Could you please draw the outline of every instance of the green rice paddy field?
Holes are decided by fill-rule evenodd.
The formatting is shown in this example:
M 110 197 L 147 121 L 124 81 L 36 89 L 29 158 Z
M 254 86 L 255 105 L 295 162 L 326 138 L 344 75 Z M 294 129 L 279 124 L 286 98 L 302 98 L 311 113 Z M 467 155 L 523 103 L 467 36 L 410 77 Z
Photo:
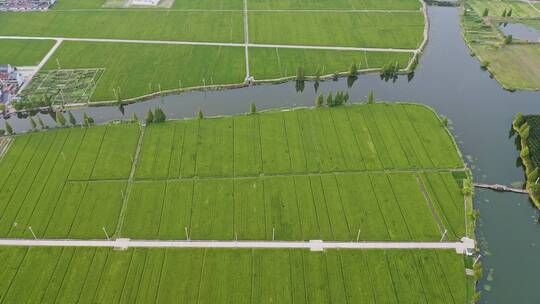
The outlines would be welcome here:
M 424 17 L 420 10 L 421 2 L 417 0 L 392 0 L 376 1 L 370 0 L 310 1 L 282 0 L 278 1 L 254 0 L 248 2 L 249 43 L 276 45 L 276 48 L 249 48 L 249 75 L 258 80 L 264 80 L 295 76 L 298 68 L 303 67 L 308 76 L 347 71 L 354 62 L 359 69 L 376 69 L 396 61 L 404 69 L 413 56 L 411 52 L 353 51 L 279 48 L 279 45 L 416 49 L 423 39 Z M 241 44 L 245 42 L 243 0 L 176 1 L 171 9 L 102 9 L 103 0 L 82 1 L 66 0 L 58 3 L 49 12 L 6 12 L 0 15 L 0 35 L 10 36 L 52 37 L 205 42 Z M 202 46 L 106 42 L 84 42 L 64 41 L 44 69 L 56 69 L 58 60 L 63 68 L 80 69 L 87 68 L 106 69 L 89 101 L 115 101 L 119 90 L 122 99 L 130 99 L 165 90 L 176 90 L 211 85 L 226 85 L 243 83 L 246 78 L 246 54 L 242 46 Z M 46 52 L 45 42 L 38 41 L 14 43 L 9 40 L 1 40 L 0 61 L 17 65 L 36 65 Z
M 72 69 L 104 67 L 105 71 L 98 82 L 90 101 L 116 100 L 115 92 L 121 91 L 122 98 L 133 98 L 161 90 L 168 90 L 208 85 L 218 85 L 243 83 L 245 75 L 245 59 L 244 49 L 239 47 L 133 44 L 94 43 L 65 41 L 44 66 L 44 70 L 56 69 L 58 61 L 63 69 Z M 389 57 L 398 61 L 401 67 L 406 67 L 412 55 L 408 53 L 362 52 L 272 48 L 249 48 L 251 73 L 257 79 L 270 79 L 294 76 L 299 65 L 303 67 L 308 75 L 314 75 L 318 72 L 323 75 L 347 70 L 353 61 L 360 69 L 380 67 L 387 63 Z M 199 69 L 192 69 L 195 64 Z
M 447 229 L 450 240 L 465 236 L 465 214 L 461 183 L 464 177 L 463 164 L 449 135 L 431 110 L 423 106 L 403 104 L 375 104 L 326 109 L 303 109 L 197 120 L 172 121 L 146 127 L 143 134 L 137 124 L 106 125 L 87 128 L 69 128 L 18 136 L 0 164 L 0 236 L 30 238 L 29 225 L 39 237 L 58 238 L 103 238 L 103 226 L 111 235 L 135 238 L 185 239 L 185 226 L 193 239 L 271 239 L 274 229 L 276 239 L 289 240 L 353 240 L 360 228 L 364 240 L 440 240 L 442 229 Z M 139 158 L 135 156 L 140 135 L 142 144 Z M 134 183 L 127 183 L 133 167 Z
M 354 250 L 328 250 L 324 252 L 312 252 L 301 250 L 286 250 L 152 249 L 132 249 L 125 251 L 116 251 L 104 248 L 8 248 L 0 248 L 0 255 L 4 266 L 0 272 L 0 298 L 3 302 L 56 303 L 291 303 L 417 303 L 466 303 L 471 296 L 472 281 L 465 276 L 463 257 L 451 251 Z
M 55 41 L 51 40 L 16 40 L 13 39 L 9 40 L 0 40 L 0 64 L 8 63 L 14 66 L 36 66 L 53 46 Z
M 277 12 L 249 12 L 250 43 L 331 46 L 366 47 L 378 48 L 417 49 L 423 39 L 424 19 L 422 12 L 406 13 L 375 12 L 363 13 L 353 12 L 349 13 L 339 12 Z

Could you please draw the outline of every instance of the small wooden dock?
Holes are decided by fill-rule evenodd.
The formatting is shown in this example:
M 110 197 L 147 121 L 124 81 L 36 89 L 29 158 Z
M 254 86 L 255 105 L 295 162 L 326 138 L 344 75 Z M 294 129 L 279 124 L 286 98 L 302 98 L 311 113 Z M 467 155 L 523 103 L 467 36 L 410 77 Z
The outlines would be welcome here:
M 510 187 L 505 185 L 497 184 L 490 184 L 474 183 L 474 186 L 478 188 L 492 189 L 493 190 L 503 192 L 512 192 L 517 193 L 528 194 L 528 191 L 525 189 L 521 189 Z

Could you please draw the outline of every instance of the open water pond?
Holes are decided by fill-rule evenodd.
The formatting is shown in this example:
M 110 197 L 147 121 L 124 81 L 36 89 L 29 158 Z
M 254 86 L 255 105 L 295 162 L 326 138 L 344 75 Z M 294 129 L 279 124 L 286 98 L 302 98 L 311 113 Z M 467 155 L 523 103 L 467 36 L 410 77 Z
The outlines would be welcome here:
M 505 35 L 512 35 L 513 38 L 516 39 L 532 42 L 540 42 L 540 31 L 534 28 L 524 24 L 520 23 L 503 23 L 499 25 L 499 27 Z

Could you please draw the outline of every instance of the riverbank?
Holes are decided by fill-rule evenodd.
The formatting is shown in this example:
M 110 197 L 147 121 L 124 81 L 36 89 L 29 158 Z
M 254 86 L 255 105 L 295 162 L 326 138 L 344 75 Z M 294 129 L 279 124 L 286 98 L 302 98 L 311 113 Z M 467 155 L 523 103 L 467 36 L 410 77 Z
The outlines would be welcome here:
M 525 171 L 525 185 L 531 199 L 535 206 L 540 209 L 540 189 L 538 172 L 539 168 L 540 152 L 540 115 L 524 115 L 518 114 L 512 124 L 513 130 L 519 135 L 520 149 L 520 155 Z

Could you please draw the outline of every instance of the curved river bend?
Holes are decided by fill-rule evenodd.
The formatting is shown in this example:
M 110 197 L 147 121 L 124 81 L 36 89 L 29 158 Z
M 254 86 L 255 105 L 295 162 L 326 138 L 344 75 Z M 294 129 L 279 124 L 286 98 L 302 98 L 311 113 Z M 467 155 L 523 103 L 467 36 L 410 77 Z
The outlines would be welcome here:
M 518 153 L 513 138 L 508 138 L 513 116 L 519 111 L 526 113 L 540 113 L 540 92 L 508 92 L 503 90 L 496 81 L 490 78 L 488 73 L 481 70 L 476 59 L 469 55 L 469 51 L 461 37 L 459 25 L 459 12 L 456 8 L 429 7 L 430 40 L 412 81 L 402 76 L 395 83 L 381 81 L 378 75 L 361 75 L 350 89 L 345 80 L 321 82 L 319 92 L 347 90 L 353 100 L 365 100 L 370 90 L 374 90 L 377 99 L 388 101 L 413 101 L 428 104 L 451 120 L 453 132 L 474 173 L 475 181 L 510 184 L 523 179 L 523 169 L 517 166 Z M 540 214 L 530 203 L 526 195 L 496 193 L 489 190 L 476 190 L 475 207 L 480 209 L 477 233 L 483 257 L 484 275 L 478 288 L 483 291 L 481 303 L 537 303 L 537 278 L 540 271 L 540 225 L 536 222 Z M 311 106 L 317 94 L 312 83 L 306 82 L 304 92 L 296 92 L 294 82 L 277 85 L 263 85 L 233 90 L 209 92 L 194 92 L 183 95 L 166 97 L 132 105 L 125 107 L 125 116 L 115 107 L 90 108 L 86 110 L 98 123 L 120 118 L 128 118 L 135 111 L 142 119 L 149 107 L 161 106 L 169 118 L 193 117 L 200 107 L 209 116 L 248 112 L 251 101 L 256 102 L 258 109 L 298 106 Z M 28 127 L 28 121 L 11 117 L 10 122 L 18 132 Z M 42 117 L 49 125 L 55 124 L 47 114 Z M 81 111 L 73 111 L 80 120 Z

